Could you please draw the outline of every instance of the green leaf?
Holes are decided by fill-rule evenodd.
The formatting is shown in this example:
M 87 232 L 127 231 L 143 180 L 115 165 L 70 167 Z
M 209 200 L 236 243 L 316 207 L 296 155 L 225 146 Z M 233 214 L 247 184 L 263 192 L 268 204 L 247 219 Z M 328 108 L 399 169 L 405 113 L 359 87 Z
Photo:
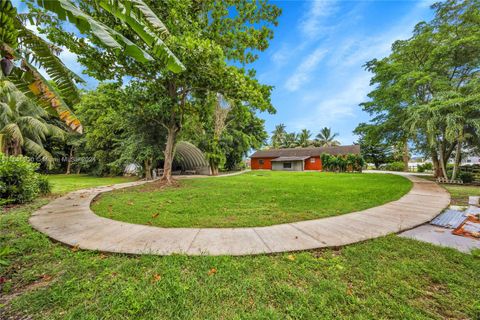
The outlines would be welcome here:
M 49 112 L 57 113 L 62 120 L 73 130 L 80 133 L 83 131 L 83 127 L 78 119 L 65 102 L 61 96 L 35 68 L 25 60 L 22 60 L 23 68 L 14 68 L 8 79 L 15 85 L 17 89 Z
M 59 19 L 68 21 L 76 26 L 82 34 L 90 33 L 96 37 L 106 46 L 117 52 L 123 52 L 140 62 L 146 62 L 155 60 L 150 55 L 125 37 L 119 33 L 100 22 L 97 21 L 90 16 L 79 9 L 74 4 L 67 0 L 37 0 L 37 4 L 41 7 L 58 15 Z
M 68 101 L 72 104 L 79 102 L 80 98 L 78 90 L 74 82 L 79 83 L 85 83 L 85 81 L 66 67 L 58 57 L 52 51 L 52 45 L 48 43 L 28 29 L 21 25 L 19 37 L 22 46 L 29 49 L 32 53 L 25 52 L 24 56 L 32 63 L 36 63 L 43 68 L 57 85 L 63 99 Z
M 168 36 L 168 31 L 164 25 L 160 20 L 143 1 L 138 0 L 134 1 L 126 1 L 124 5 L 118 1 L 108 0 L 100 0 L 98 2 L 101 7 L 108 12 L 113 15 L 118 19 L 127 24 L 150 48 L 155 57 L 156 57 L 163 61 L 170 70 L 177 73 L 185 70 L 184 66 L 170 50 L 163 41 L 157 34 L 161 36 Z

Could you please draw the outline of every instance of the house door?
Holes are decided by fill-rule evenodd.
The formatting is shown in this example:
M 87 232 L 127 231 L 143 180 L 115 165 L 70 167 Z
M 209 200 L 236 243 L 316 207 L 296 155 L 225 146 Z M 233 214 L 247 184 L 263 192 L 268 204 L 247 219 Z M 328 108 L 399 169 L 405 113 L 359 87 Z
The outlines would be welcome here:
M 259 167 L 260 169 L 264 169 L 264 160 L 263 159 L 259 159 L 258 163 L 259 161 Z

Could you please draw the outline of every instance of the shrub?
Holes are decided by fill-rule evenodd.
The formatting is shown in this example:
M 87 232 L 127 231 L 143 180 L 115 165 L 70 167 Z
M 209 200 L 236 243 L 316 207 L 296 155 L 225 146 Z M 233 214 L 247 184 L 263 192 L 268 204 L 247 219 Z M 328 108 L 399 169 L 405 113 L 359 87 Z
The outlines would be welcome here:
M 474 181 L 474 177 L 472 173 L 470 172 L 460 172 L 459 177 L 459 179 L 463 181 L 463 183 L 472 183 Z
M 322 153 L 321 156 L 322 166 L 324 171 L 333 171 L 337 172 L 354 171 L 360 171 L 361 173 L 363 167 L 365 163 L 363 157 L 359 155 L 352 154 L 344 155 L 340 155 L 336 156 L 325 153 Z
M 404 171 L 404 163 L 402 162 L 390 162 L 392 163 L 387 163 L 385 166 L 385 170 L 390 171 Z
M 419 172 L 432 171 L 433 169 L 433 164 L 429 162 L 426 163 L 417 165 L 417 172 Z
M 29 161 L 28 158 L 22 156 L 16 157 L 10 157 L 0 153 L 0 205 L 3 205 L 13 203 L 24 203 L 32 200 L 40 193 L 38 180 L 40 175 L 35 172 L 39 165 Z
M 39 192 L 42 195 L 46 195 L 51 193 L 51 186 L 49 181 L 46 176 L 44 176 L 40 175 L 38 180 Z

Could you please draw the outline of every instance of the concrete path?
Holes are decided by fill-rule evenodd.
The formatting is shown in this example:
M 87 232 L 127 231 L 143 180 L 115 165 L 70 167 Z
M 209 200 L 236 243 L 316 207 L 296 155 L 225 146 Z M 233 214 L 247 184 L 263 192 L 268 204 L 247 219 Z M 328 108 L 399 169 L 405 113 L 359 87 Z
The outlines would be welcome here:
M 29 220 L 34 228 L 46 234 L 51 238 L 68 245 L 86 249 L 120 253 L 169 255 L 177 253 L 191 255 L 244 255 L 302 250 L 345 245 L 407 230 L 429 221 L 443 210 L 450 203 L 450 196 L 448 192 L 436 184 L 408 174 L 403 174 L 414 183 L 411 191 L 400 199 L 381 206 L 361 211 L 328 218 L 262 227 L 236 228 L 164 228 L 126 223 L 97 216 L 90 209 L 90 203 L 98 194 L 118 189 L 139 185 L 145 182 L 133 182 L 76 191 L 56 199 L 34 213 Z

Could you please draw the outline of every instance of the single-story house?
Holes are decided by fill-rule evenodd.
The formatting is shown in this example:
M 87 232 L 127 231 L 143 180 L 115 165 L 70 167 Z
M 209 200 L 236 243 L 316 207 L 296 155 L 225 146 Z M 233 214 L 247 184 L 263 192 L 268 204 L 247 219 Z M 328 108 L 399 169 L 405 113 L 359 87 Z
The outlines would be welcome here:
M 256 170 L 260 169 L 267 170 L 298 171 L 311 170 L 322 171 L 321 154 L 339 155 L 356 154 L 360 154 L 360 145 L 349 145 L 347 146 L 317 147 L 305 148 L 272 149 L 256 151 L 255 153 L 250 156 L 251 160 L 251 169 Z

